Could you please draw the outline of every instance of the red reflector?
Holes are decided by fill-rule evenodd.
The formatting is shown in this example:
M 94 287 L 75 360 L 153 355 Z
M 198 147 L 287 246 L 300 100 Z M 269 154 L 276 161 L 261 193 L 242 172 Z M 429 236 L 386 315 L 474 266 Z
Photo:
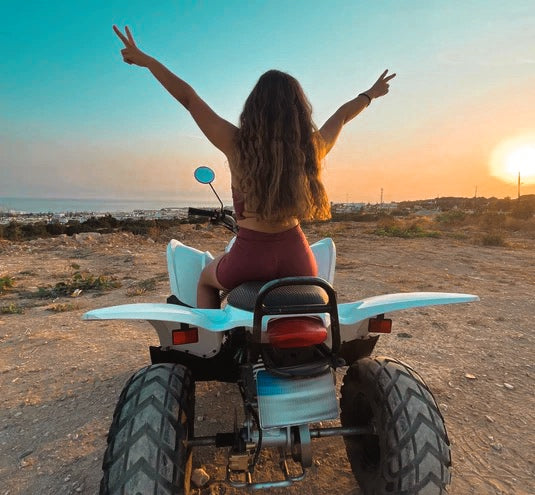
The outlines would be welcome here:
M 375 318 L 369 318 L 368 332 L 377 333 L 391 333 L 392 323 L 392 319 L 386 319 L 383 317 L 379 317 Z
M 327 330 L 320 319 L 312 317 L 290 317 L 288 318 L 280 318 L 269 322 L 267 332 L 270 343 L 275 347 L 282 348 L 288 348 L 305 347 L 319 344 L 325 341 L 327 337 Z
M 173 345 L 178 345 L 194 343 L 198 342 L 198 328 L 192 328 L 185 330 L 173 330 L 172 335 L 172 339 Z

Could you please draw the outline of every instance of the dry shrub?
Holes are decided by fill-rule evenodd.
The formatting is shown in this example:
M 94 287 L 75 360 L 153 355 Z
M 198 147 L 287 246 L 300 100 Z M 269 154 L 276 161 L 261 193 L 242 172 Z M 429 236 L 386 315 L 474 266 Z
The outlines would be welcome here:
M 151 278 L 149 279 L 143 280 L 137 283 L 131 287 L 127 290 L 126 295 L 130 297 L 137 296 L 141 295 L 149 291 L 152 291 L 156 289 L 156 282 L 157 282 L 155 278 Z
M 476 243 L 484 246 L 488 246 L 503 247 L 507 246 L 508 244 L 503 235 L 499 233 L 490 233 L 481 235 L 476 238 Z
M 475 215 L 474 218 L 476 224 L 485 230 L 489 231 L 495 229 L 503 228 L 505 224 L 506 220 L 506 215 L 501 213 L 493 212 L 486 212 L 479 215 Z
M 465 221 L 468 215 L 465 211 L 457 209 L 458 210 L 449 210 L 439 214 L 435 217 L 435 221 L 442 225 L 451 226 L 455 226 L 462 225 Z
M 167 280 L 167 273 L 163 273 L 153 277 L 137 282 L 127 289 L 126 295 L 130 297 L 137 296 L 144 294 L 147 292 L 153 291 L 157 289 L 157 285 L 159 282 Z
M 525 234 L 529 234 L 535 237 L 535 218 L 525 219 L 519 219 L 512 216 L 507 216 L 506 220 L 504 224 L 504 228 L 509 231 L 517 232 L 521 232 Z
M 0 277 L 0 294 L 1 294 L 8 289 L 12 288 L 14 285 L 14 280 L 12 277 L 8 276 L 4 276 Z
M 59 282 L 53 287 L 38 287 L 37 292 L 28 293 L 28 297 L 34 297 L 42 299 L 69 296 L 74 294 L 78 295 L 82 291 L 94 291 L 96 292 L 109 290 L 120 287 L 121 283 L 114 277 L 110 277 L 102 275 L 96 276 L 86 272 L 75 272 L 70 280 L 63 282 Z
M 0 307 L 0 314 L 23 314 L 24 312 L 24 308 L 20 306 L 15 303 L 8 304 L 10 305 Z
M 528 220 L 532 219 L 535 212 L 535 203 L 526 201 L 522 199 L 524 198 L 518 200 L 513 207 L 511 211 L 511 217 L 522 220 Z
M 404 219 L 397 219 L 389 217 L 378 222 L 377 227 L 373 232 L 377 235 L 392 237 L 410 238 L 433 237 L 439 237 L 440 233 L 435 230 L 430 230 L 433 224 L 433 223 L 428 217 L 424 217 Z
M 57 303 L 51 305 L 46 308 L 46 310 L 54 312 L 65 312 L 74 310 L 79 309 L 80 305 L 73 303 Z

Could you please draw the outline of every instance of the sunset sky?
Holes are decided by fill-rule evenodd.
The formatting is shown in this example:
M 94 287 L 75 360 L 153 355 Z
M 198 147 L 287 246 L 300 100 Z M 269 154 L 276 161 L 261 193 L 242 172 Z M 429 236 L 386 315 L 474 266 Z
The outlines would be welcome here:
M 140 47 L 190 83 L 218 114 L 236 124 L 246 97 L 261 74 L 272 67 L 289 72 L 300 81 L 313 106 L 318 127 L 344 102 L 370 87 L 385 68 L 397 73 L 388 95 L 374 102 L 344 129 L 338 144 L 326 159 L 324 178 L 331 201 L 378 202 L 383 187 L 385 202 L 448 196 L 477 196 L 517 197 L 517 168 L 522 170 L 521 194 L 535 194 L 535 4 L 534 0 L 367 1 L 347 0 L 183 1 L 34 1 L 4 3 L 2 10 L 0 100 L 0 196 L 63 198 L 155 198 L 187 200 L 207 196 L 207 190 L 193 181 L 192 172 L 197 165 L 212 165 L 217 172 L 216 187 L 228 199 L 229 180 L 224 156 L 203 137 L 188 113 L 163 90 L 147 70 L 125 64 L 119 54 L 122 44 L 112 31 L 112 24 L 129 26 Z

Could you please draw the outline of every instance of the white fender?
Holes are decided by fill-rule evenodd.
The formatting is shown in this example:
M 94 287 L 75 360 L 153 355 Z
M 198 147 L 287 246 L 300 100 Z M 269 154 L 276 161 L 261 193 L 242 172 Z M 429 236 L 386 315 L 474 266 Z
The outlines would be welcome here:
M 172 347 L 172 330 L 180 328 L 180 322 L 199 328 L 199 343 L 173 347 L 200 356 L 207 357 L 218 352 L 223 339 L 223 332 L 238 327 L 253 327 L 253 313 L 227 305 L 221 309 L 201 309 L 169 304 L 142 303 L 122 305 L 92 310 L 83 315 L 83 320 L 147 320 L 156 330 L 163 348 Z M 376 315 L 418 307 L 471 302 L 479 300 L 478 296 L 466 294 L 430 292 L 413 292 L 381 295 L 338 305 L 339 318 L 342 342 L 367 335 L 367 325 L 364 329 L 364 321 Z M 203 252 L 172 239 L 167 248 L 167 260 L 171 290 L 181 301 L 192 306 L 196 305 L 196 291 L 198 279 L 202 270 L 214 257 L 208 252 Z M 310 246 L 317 260 L 319 276 L 332 284 L 334 279 L 336 252 L 334 242 L 329 238 L 325 238 Z
M 147 320 L 157 332 L 162 349 L 171 348 L 177 349 L 202 357 L 210 357 L 219 352 L 223 339 L 223 332 L 238 326 L 253 326 L 253 314 L 227 305 L 224 309 L 207 309 L 189 308 L 182 306 L 170 304 L 162 304 L 140 303 L 115 306 L 93 310 L 84 314 L 82 318 L 86 320 Z M 198 342 L 174 347 L 172 340 L 172 334 L 173 330 L 179 329 L 182 322 L 198 328 Z
M 109 320 L 113 319 L 132 320 L 164 321 L 189 324 L 196 327 L 202 327 L 214 332 L 222 332 L 238 326 L 252 326 L 253 318 L 253 313 L 227 305 L 224 309 L 208 309 L 190 308 L 178 305 L 162 303 L 138 303 L 101 308 L 87 312 L 81 318 L 85 320 Z
M 338 305 L 339 319 L 341 325 L 351 325 L 368 318 L 381 314 L 393 312 L 411 308 L 438 305 L 473 302 L 479 300 L 478 296 L 468 294 L 454 293 L 426 292 L 413 292 L 411 293 L 396 293 L 370 297 L 359 301 L 348 303 L 343 303 Z
M 334 281 L 336 258 L 336 250 L 334 242 L 331 238 L 325 238 L 311 245 L 311 248 L 316 259 L 318 267 L 318 277 L 322 278 L 327 281 L 332 285 Z
M 148 320 L 157 331 L 162 347 L 171 346 L 171 330 L 178 327 L 180 323 L 185 323 L 199 328 L 199 344 L 193 344 L 192 354 L 206 355 L 209 347 L 211 352 L 218 352 L 222 338 L 221 332 L 240 326 L 253 327 L 253 313 L 227 305 L 222 309 L 208 309 L 190 308 L 169 304 L 140 303 L 115 306 L 93 310 L 83 314 L 83 320 L 109 320 L 113 319 L 130 320 Z M 427 292 L 389 294 L 367 298 L 355 302 L 338 304 L 339 319 L 343 341 L 351 340 L 357 336 L 358 323 L 377 315 L 418 307 L 472 302 L 480 300 L 478 296 L 468 294 Z
M 254 313 L 228 305 L 221 309 L 209 309 L 189 308 L 177 305 L 156 303 L 138 303 L 101 308 L 84 313 L 82 320 L 108 320 L 112 319 L 180 322 L 208 329 L 213 332 L 226 331 L 238 326 L 252 327 Z M 340 325 L 350 325 L 379 314 L 389 313 L 411 308 L 438 305 L 473 302 L 479 300 L 478 296 L 468 294 L 424 292 L 398 293 L 371 297 L 355 302 L 338 304 Z
M 195 306 L 197 298 L 197 284 L 201 272 L 206 265 L 215 258 L 208 252 L 203 252 L 191 247 L 185 245 L 179 241 L 172 239 L 167 246 L 167 263 L 171 293 L 175 295 L 181 301 L 191 306 Z

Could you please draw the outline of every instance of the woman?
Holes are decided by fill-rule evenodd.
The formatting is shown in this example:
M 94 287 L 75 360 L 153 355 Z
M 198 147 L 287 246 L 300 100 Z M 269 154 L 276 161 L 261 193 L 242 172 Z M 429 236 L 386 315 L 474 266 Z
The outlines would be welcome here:
M 226 155 L 230 167 L 235 213 L 240 230 L 230 252 L 219 256 L 205 267 L 200 277 L 197 293 L 197 306 L 201 308 L 219 308 L 219 290 L 229 290 L 246 281 L 269 280 L 286 276 L 317 276 L 317 268 L 314 257 L 299 224 L 299 220 L 326 219 L 331 216 L 326 192 L 320 179 L 321 161 L 334 145 L 343 126 L 370 104 L 373 99 L 385 95 L 389 88 L 388 82 L 396 75 L 385 71 L 371 88 L 340 107 L 318 131 L 311 119 L 312 109 L 298 81 L 288 74 L 273 69 L 262 75 L 246 101 L 241 115 L 239 128 L 217 115 L 196 93 L 191 87 L 156 60 L 139 50 L 127 26 L 124 34 L 116 26 L 112 27 L 125 46 L 121 51 L 124 62 L 148 68 L 165 89 L 188 110 L 205 136 Z

